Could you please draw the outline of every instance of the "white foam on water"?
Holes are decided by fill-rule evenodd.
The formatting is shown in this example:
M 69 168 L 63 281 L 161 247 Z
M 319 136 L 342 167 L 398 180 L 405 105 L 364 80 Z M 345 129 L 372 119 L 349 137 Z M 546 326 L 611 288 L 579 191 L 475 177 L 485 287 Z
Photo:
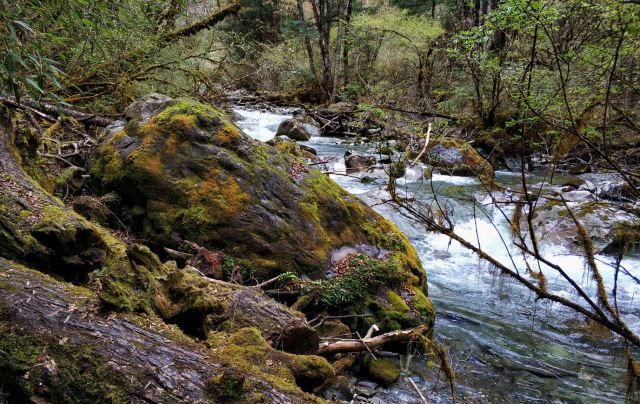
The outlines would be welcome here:
M 232 111 L 244 118 L 236 123 L 246 134 L 255 139 L 265 142 L 273 138 L 277 131 L 278 127 L 283 121 L 292 117 L 291 115 L 278 114 L 269 112 L 264 112 L 256 110 L 235 109 Z

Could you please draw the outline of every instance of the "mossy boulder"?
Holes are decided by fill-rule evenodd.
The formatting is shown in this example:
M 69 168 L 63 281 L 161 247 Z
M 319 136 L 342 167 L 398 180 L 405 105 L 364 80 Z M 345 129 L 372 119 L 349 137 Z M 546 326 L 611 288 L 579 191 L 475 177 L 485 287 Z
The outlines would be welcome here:
M 638 240 L 637 221 L 633 214 L 622 210 L 614 204 L 607 202 L 601 202 L 590 200 L 568 201 L 566 206 L 557 199 L 542 199 L 534 213 L 533 224 L 542 241 L 563 246 L 568 249 L 580 253 L 582 249 L 582 241 L 567 207 L 575 217 L 585 228 L 592 240 L 596 249 L 602 249 L 606 253 L 614 253 L 619 247 L 628 243 L 632 245 Z M 520 221 L 521 228 L 526 229 L 526 215 L 522 215 Z M 567 192 L 562 195 L 568 200 L 572 192 Z
M 490 163 L 484 158 L 469 144 L 463 141 L 456 139 L 446 138 L 448 139 L 436 139 L 431 141 L 428 150 L 422 157 L 423 162 L 432 166 L 437 170 L 444 174 L 460 176 L 477 176 L 484 180 L 491 180 L 494 173 Z
M 390 359 L 382 358 L 374 359 L 371 355 L 367 355 L 362 364 L 362 371 L 364 376 L 384 386 L 388 386 L 397 381 L 400 375 L 400 371 L 398 365 Z
M 413 248 L 396 228 L 354 196 L 346 192 L 320 171 L 299 169 L 303 161 L 296 156 L 250 138 L 233 125 L 221 110 L 189 100 L 172 100 L 146 120 L 141 116 L 133 116 L 120 130 L 112 130 L 102 139 L 92 158 L 91 173 L 98 186 L 105 192 L 114 191 L 120 195 L 122 208 L 130 213 L 132 229 L 156 248 L 179 246 L 182 240 L 189 240 L 209 248 L 222 250 L 257 278 L 264 278 L 287 271 L 306 273 L 326 270 L 332 251 L 343 246 L 367 244 L 386 249 L 391 254 L 398 253 L 411 271 L 421 278 L 420 285 L 424 285 L 424 275 Z

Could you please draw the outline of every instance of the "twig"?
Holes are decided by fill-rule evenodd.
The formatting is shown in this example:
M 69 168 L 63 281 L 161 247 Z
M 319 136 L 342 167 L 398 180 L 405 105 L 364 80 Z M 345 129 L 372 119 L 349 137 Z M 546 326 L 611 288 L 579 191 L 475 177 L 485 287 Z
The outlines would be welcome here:
M 408 380 L 415 390 L 419 396 L 423 404 L 428 404 L 428 402 L 427 400 L 419 389 L 418 387 L 413 380 L 409 377 L 405 378 Z
M 377 325 L 373 324 L 367 333 L 363 339 L 360 335 L 360 332 L 356 331 L 356 336 L 357 334 L 358 338 L 362 344 L 369 352 L 373 358 L 374 360 L 378 360 L 369 347 L 366 342 L 364 342 L 365 339 L 369 339 L 373 335 L 373 331 L 379 329 Z

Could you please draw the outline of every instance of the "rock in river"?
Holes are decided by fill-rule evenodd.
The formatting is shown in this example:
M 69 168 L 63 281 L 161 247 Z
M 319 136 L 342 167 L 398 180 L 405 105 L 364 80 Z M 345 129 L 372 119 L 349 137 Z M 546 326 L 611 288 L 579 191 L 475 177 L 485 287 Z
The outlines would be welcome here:
M 296 120 L 292 119 L 287 119 L 280 124 L 276 133 L 276 137 L 283 136 L 287 136 L 293 140 L 302 141 L 308 141 L 311 137 L 311 136 L 302 123 Z

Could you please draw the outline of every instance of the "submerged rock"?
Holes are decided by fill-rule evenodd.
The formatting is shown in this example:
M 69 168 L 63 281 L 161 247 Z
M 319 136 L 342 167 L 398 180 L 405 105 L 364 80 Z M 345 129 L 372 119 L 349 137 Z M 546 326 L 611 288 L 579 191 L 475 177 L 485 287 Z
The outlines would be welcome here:
M 287 119 L 280 124 L 276 133 L 276 137 L 282 136 L 286 136 L 294 140 L 299 141 L 308 141 L 311 137 L 310 133 L 306 129 L 302 123 L 296 120 L 292 119 Z
M 362 369 L 365 376 L 384 386 L 388 386 L 398 380 L 400 373 L 398 365 L 390 359 L 383 358 L 373 359 L 369 354 L 365 359 L 363 363 Z

